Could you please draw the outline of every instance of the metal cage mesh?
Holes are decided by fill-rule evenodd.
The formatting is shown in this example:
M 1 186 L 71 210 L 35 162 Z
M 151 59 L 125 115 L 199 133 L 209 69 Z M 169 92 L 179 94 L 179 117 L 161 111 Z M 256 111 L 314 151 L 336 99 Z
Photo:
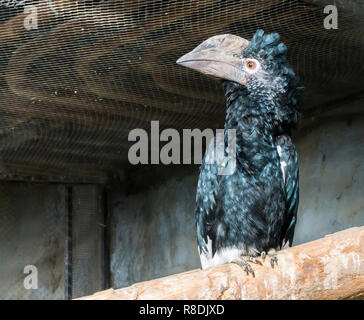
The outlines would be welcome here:
M 134 1 L 76 1 L 55 0 L 51 1 L 25 1 L 25 5 L 32 5 L 37 8 L 38 28 L 29 31 L 24 28 L 24 6 L 6 8 L 3 4 L 0 11 L 0 123 L 1 177 L 7 179 L 103 182 L 113 173 L 128 165 L 127 155 L 130 144 L 126 139 L 131 128 L 149 129 L 151 120 L 160 120 L 160 128 L 222 128 L 225 110 L 223 95 L 218 83 L 198 73 L 176 65 L 176 59 L 210 36 L 222 33 L 233 33 L 249 39 L 258 27 L 268 32 L 278 32 L 288 47 L 288 59 L 302 79 L 306 89 L 304 109 L 308 115 L 319 105 L 362 91 L 364 51 L 364 25 L 350 13 L 339 12 L 339 30 L 327 30 L 322 26 L 325 15 L 320 7 L 297 0 L 256 0 L 236 1 L 232 0 Z

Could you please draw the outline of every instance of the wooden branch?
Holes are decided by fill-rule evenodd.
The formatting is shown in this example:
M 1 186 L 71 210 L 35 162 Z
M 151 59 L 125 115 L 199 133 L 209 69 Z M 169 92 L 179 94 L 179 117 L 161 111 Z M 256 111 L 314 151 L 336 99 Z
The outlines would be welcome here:
M 269 261 L 265 261 L 264 266 L 254 265 L 256 277 L 248 276 L 237 264 L 227 264 L 204 270 L 195 270 L 150 281 L 138 283 L 123 289 L 109 289 L 81 299 L 101 300 L 126 299 L 262 299 L 364 299 L 364 227 L 355 227 L 325 237 L 321 239 L 283 250 L 278 253 L 278 267 L 271 269 Z

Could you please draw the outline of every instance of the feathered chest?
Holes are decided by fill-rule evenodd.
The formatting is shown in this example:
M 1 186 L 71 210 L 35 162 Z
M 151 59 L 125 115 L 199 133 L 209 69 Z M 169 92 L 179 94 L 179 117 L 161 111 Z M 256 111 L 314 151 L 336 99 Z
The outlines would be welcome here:
M 268 117 L 256 116 L 246 116 L 241 118 L 239 122 L 233 127 L 229 127 L 235 129 L 236 139 L 236 152 L 237 168 L 249 172 L 259 173 L 264 170 L 264 168 L 273 166 L 278 167 L 280 166 L 280 159 L 276 144 L 275 127 L 272 120 Z

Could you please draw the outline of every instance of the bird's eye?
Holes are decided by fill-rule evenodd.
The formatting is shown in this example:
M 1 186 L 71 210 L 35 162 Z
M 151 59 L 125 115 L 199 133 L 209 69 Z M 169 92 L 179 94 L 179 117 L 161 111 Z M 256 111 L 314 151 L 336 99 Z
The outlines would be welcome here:
M 250 72 L 248 73 L 253 73 L 257 71 L 258 71 L 259 67 L 259 62 L 257 60 L 253 59 L 250 59 L 245 61 L 245 67 L 246 71 Z
M 247 67 L 248 68 L 252 70 L 255 69 L 256 65 L 253 61 L 248 61 L 246 65 Z

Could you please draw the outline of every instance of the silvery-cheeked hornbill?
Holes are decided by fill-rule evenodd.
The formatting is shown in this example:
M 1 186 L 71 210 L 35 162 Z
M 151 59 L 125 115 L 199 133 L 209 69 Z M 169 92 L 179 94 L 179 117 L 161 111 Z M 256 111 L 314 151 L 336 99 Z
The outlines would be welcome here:
M 298 203 L 298 174 L 297 153 L 290 137 L 292 129 L 300 119 L 299 104 L 302 88 L 297 77 L 285 57 L 286 47 L 280 40 L 279 34 L 264 34 L 263 30 L 258 30 L 250 41 L 230 34 L 214 36 L 203 42 L 193 50 L 177 60 L 178 64 L 194 69 L 207 75 L 222 79 L 222 85 L 226 93 L 225 146 L 228 129 L 236 129 L 236 163 L 234 173 L 230 175 L 219 175 L 217 170 L 220 163 L 206 162 L 206 153 L 200 170 L 196 199 L 196 220 L 198 244 L 201 262 L 203 268 L 228 262 L 235 262 L 242 266 L 247 273 L 251 272 L 254 277 L 254 271 L 248 262 L 261 263 L 256 257 L 260 255 L 263 259 L 268 253 L 272 267 L 277 263 L 276 251 L 287 243 L 291 246 L 294 233 Z

